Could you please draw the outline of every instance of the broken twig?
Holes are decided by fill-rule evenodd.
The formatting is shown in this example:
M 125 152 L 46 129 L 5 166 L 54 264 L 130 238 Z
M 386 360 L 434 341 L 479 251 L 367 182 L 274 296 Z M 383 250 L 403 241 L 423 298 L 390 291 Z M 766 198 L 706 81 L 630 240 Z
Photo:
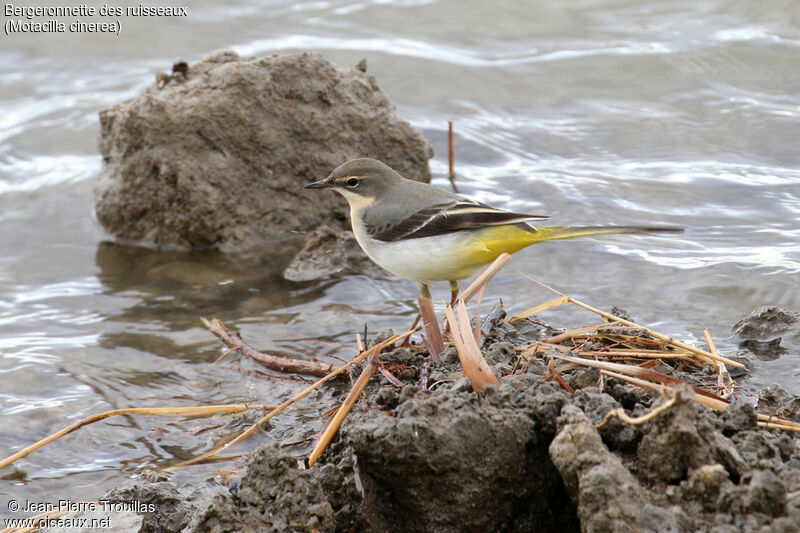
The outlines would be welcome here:
M 258 351 L 242 340 L 238 334 L 233 333 L 218 319 L 207 320 L 201 317 L 203 323 L 209 331 L 221 340 L 229 349 L 223 356 L 231 351 L 237 351 L 270 369 L 288 373 L 297 373 L 316 376 L 324 376 L 338 369 L 337 365 L 299 359 L 294 359 L 268 354 Z

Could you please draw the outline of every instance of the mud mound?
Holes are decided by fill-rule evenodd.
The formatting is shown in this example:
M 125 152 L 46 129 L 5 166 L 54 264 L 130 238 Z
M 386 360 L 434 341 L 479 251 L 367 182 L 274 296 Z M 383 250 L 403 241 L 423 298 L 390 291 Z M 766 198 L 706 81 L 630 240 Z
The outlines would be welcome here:
M 357 457 L 361 482 L 364 490 L 363 517 L 367 531 L 436 531 L 443 532 L 512 530 L 517 531 L 548 531 L 577 530 L 577 522 L 557 472 L 548 458 L 548 439 L 539 434 L 535 420 L 527 407 L 524 393 L 507 386 L 500 389 L 489 387 L 480 394 L 419 394 L 404 402 L 391 414 L 369 411 L 358 414 L 349 423 L 342 439 Z
M 633 475 L 626 469 L 621 460 L 608 450 L 594 426 L 580 409 L 571 405 L 565 407 L 559 420 L 562 427 L 550 446 L 550 457 L 561 475 L 573 500 L 577 502 L 579 516 L 584 531 L 629 531 L 631 527 L 645 511 L 645 506 L 648 502 L 646 492 Z
M 228 531 L 284 528 L 288 530 L 373 531 L 715 532 L 791 532 L 800 524 L 800 458 L 793 434 L 758 428 L 756 407 L 744 401 L 735 402 L 720 414 L 695 403 L 693 388 L 683 386 L 671 390 L 670 398 L 606 377 L 601 391 L 597 374 L 583 369 L 566 370 L 562 378 L 577 390 L 572 395 L 546 379 L 546 361 L 528 365 L 523 373 L 505 376 L 499 387 L 489 385 L 476 395 L 465 382 L 456 356 L 449 350 L 428 370 L 430 390 L 424 391 L 417 385 L 426 353 L 402 347 L 380 355 L 387 368 L 406 383 L 401 391 L 385 380 L 374 379 L 319 463 L 308 470 L 298 468 L 298 461 L 273 445 L 255 451 L 240 476 L 224 484 L 211 484 L 184 495 L 164 480 L 150 480 L 111 495 L 121 500 L 158 503 L 160 512 L 146 517 L 142 530 Z M 514 328 L 498 319 L 484 349 L 494 370 L 511 369 L 518 355 L 515 347 L 527 345 L 542 332 L 536 328 Z M 773 386 L 764 393 L 757 410 L 797 419 L 800 400 Z M 597 426 L 610 411 L 624 406 L 632 416 L 639 417 L 667 403 L 654 417 L 635 426 L 615 418 L 599 430 Z
M 320 464 L 304 471 L 296 458 L 272 445 L 256 450 L 239 476 L 225 484 L 210 483 L 185 492 L 162 480 L 141 481 L 105 496 L 112 501 L 154 503 L 159 511 L 145 516 L 141 531 L 349 531 L 357 523 L 362 531 L 489 531 L 734 532 L 795 531 L 800 517 L 800 462 L 793 439 L 786 434 L 755 428 L 755 409 L 747 403 L 736 403 L 720 416 L 695 403 L 690 388 L 678 389 L 675 404 L 642 426 L 621 426 L 622 438 L 595 428 L 596 421 L 618 404 L 613 397 L 590 387 L 571 396 L 533 373 L 510 377 L 499 387 L 488 386 L 480 394 L 446 391 L 426 393 L 410 385 L 400 395 L 386 393 L 386 386 L 370 395 L 384 406 L 351 413 L 341 433 Z M 386 411 L 386 399 L 397 406 Z
M 320 195 L 301 190 L 303 185 L 323 178 L 335 167 L 354 157 L 377 157 L 410 178 L 430 181 L 428 163 L 433 151 L 418 130 L 396 116 L 394 107 L 362 64 L 359 68 L 337 67 L 316 53 L 244 59 L 228 51 L 193 65 L 177 63 L 171 76 L 163 75 L 139 97 L 100 112 L 101 131 L 100 150 L 105 161 L 95 189 L 96 210 L 99 221 L 114 237 L 166 247 L 195 248 L 217 246 L 224 250 L 245 248 L 268 241 L 285 240 L 293 233 L 323 225 L 344 228 L 344 202 L 334 194 Z
M 733 330 L 737 335 L 745 339 L 765 341 L 772 340 L 780 335 L 788 335 L 794 339 L 800 341 L 800 313 L 773 306 L 764 306 L 755 310 L 749 315 L 734 325 Z
M 243 472 L 224 485 L 212 483 L 194 488 L 189 492 L 182 491 L 167 481 L 141 480 L 126 487 L 112 490 L 103 499 L 113 502 L 136 504 L 155 504 L 157 512 L 146 513 L 140 529 L 141 533 L 159 531 L 205 532 L 210 531 L 265 531 L 277 533 L 287 531 L 332 531 L 334 527 L 333 510 L 315 477 L 308 471 L 300 469 L 297 460 L 282 452 L 275 444 L 258 449 L 251 455 Z
M 755 310 L 738 322 L 733 328 L 734 333 L 742 339 L 739 344 L 740 348 L 745 348 L 744 356 L 748 352 L 752 353 L 756 358 L 767 361 L 776 359 L 785 354 L 798 353 L 800 349 L 800 313 L 774 306 L 763 306 Z

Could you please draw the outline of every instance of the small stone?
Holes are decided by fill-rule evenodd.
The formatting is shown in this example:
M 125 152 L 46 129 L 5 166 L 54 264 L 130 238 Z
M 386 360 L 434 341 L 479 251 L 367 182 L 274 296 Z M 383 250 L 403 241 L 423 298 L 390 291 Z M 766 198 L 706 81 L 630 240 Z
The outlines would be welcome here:
M 663 508 L 649 503 L 644 506 L 636 521 L 636 523 L 639 533 L 679 533 L 683 530 L 679 526 L 677 520 L 670 512 Z
M 375 398 L 375 402 L 377 405 L 386 409 L 394 409 L 400 402 L 400 394 L 392 387 L 382 387 Z
M 751 404 L 744 401 L 736 401 L 729 406 L 724 412 L 722 416 L 723 424 L 723 432 L 728 436 L 741 431 L 753 429 L 757 427 L 757 414 L 754 407 Z
M 786 491 L 784 483 L 772 472 L 768 470 L 755 470 L 750 475 L 750 479 L 743 479 L 743 483 L 747 483 L 747 487 L 742 504 L 745 511 L 752 513 L 762 513 L 772 516 L 779 516 L 783 514 L 785 510 L 787 499 Z
M 467 376 L 463 376 L 456 381 L 450 388 L 451 392 L 460 393 L 471 392 L 473 389 L 470 382 L 469 378 Z

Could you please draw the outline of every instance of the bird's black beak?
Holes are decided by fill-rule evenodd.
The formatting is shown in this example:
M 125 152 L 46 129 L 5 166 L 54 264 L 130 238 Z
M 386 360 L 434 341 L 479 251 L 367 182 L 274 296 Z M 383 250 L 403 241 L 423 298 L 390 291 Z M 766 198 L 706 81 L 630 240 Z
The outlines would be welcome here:
M 308 184 L 303 187 L 306 189 L 314 189 L 333 188 L 334 186 L 329 177 L 322 180 Z

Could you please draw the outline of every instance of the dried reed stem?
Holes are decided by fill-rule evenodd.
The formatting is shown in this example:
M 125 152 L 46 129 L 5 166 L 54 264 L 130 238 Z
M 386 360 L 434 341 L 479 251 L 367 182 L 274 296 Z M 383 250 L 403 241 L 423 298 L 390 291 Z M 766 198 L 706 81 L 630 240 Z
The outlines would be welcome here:
M 718 374 L 717 387 L 721 397 L 728 399 L 733 393 L 733 387 L 734 382 L 729 373 L 724 363 L 718 361 L 715 362 L 718 369 Z M 719 353 L 711 337 L 707 327 L 704 331 L 704 336 L 709 347 L 709 351 L 714 354 L 719 355 Z
M 52 442 L 82 427 L 107 418 L 119 415 L 141 414 L 166 417 L 176 417 L 205 416 L 222 413 L 236 413 L 254 409 L 264 410 L 275 409 L 275 405 L 258 405 L 235 404 L 231 405 L 218 405 L 183 407 L 133 408 L 112 410 L 92 415 L 70 425 L 23 449 L 0 462 L 0 468 L 7 466 Z
M 650 329 L 646 327 L 603 311 L 577 300 L 525 274 L 520 272 L 524 277 L 548 290 L 568 299 L 572 303 L 606 318 L 613 321 L 645 331 L 650 335 L 666 343 L 680 348 L 690 352 L 704 360 L 709 359 L 720 362 L 740 368 L 747 369 L 744 365 L 735 361 L 711 353 Z
M 771 429 L 779 429 L 787 431 L 800 432 L 800 428 L 790 425 L 783 424 L 779 423 L 773 423 L 761 422 L 757 422 L 758 427 L 766 428 Z
M 673 394 L 669 400 L 660 406 L 657 407 L 647 414 L 637 418 L 635 418 L 628 416 L 623 408 L 618 408 L 611 411 L 606 414 L 603 420 L 600 424 L 595 425 L 597 430 L 604 428 L 616 416 L 625 422 L 632 425 L 639 425 L 652 419 L 675 404 L 678 396 Z
M 781 425 L 794 428 L 796 430 L 800 430 L 800 423 L 790 421 L 773 416 L 759 413 L 757 416 L 759 422 L 767 424 L 775 423 Z
M 507 319 L 507 322 L 514 322 L 535 314 L 560 306 L 569 302 L 569 298 L 565 296 L 561 296 L 532 308 L 525 311 L 511 318 Z
M 454 157 L 454 145 L 453 122 L 448 120 L 448 149 L 449 171 L 449 180 L 454 191 L 454 192 L 459 193 L 458 189 L 455 182 Z
M 499 270 L 510 260 L 511 256 L 507 253 L 503 253 L 494 260 L 484 272 L 479 275 L 468 288 L 461 293 L 460 298 L 464 303 L 468 303 L 473 296 L 494 277 Z
M 469 379 L 474 391 L 478 392 L 487 384 L 499 385 L 499 382 L 492 372 L 485 360 L 479 348 L 472 331 L 464 302 L 458 300 L 456 307 L 457 318 L 451 306 L 447 306 L 445 310 L 448 320 L 451 325 L 453 340 L 465 373 Z
M 394 335 L 371 348 L 359 354 L 347 364 L 341 366 L 326 376 L 317 381 L 276 408 L 233 439 L 199 456 L 177 464 L 166 470 L 170 470 L 201 462 L 252 436 L 260 426 L 298 401 L 305 397 L 322 384 L 334 378 L 348 370 L 351 366 L 377 353 L 387 346 L 418 331 L 418 327 L 400 335 Z
M 323 432 L 314 448 L 309 456 L 306 460 L 306 468 L 310 468 L 324 452 L 332 439 L 337 432 L 344 420 L 358 400 L 369 381 L 376 372 L 378 354 L 376 353 L 371 356 L 341 407 L 337 411 L 335 415 Z
M 595 333 L 601 328 L 607 327 L 607 324 L 602 324 L 600 325 L 596 325 L 579 328 L 548 338 L 543 341 L 550 344 L 560 344 L 560 343 L 583 335 Z

